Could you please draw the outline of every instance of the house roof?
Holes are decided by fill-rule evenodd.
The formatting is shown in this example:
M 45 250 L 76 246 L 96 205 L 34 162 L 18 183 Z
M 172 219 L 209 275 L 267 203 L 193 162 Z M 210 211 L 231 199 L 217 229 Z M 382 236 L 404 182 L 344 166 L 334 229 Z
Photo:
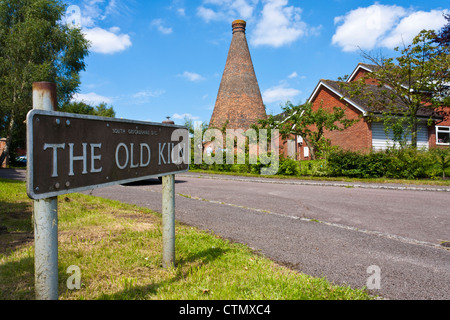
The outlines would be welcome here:
M 345 101 L 354 107 L 358 110 L 363 113 L 364 117 L 368 114 L 368 110 L 362 107 L 355 99 L 351 99 L 345 96 L 345 95 L 339 84 L 340 83 L 345 83 L 343 82 L 321 79 L 312 94 L 308 100 L 308 102 L 312 102 L 322 87 L 324 87 L 336 94 L 339 98 Z
M 354 78 L 360 69 L 362 69 L 369 72 L 373 72 L 379 69 L 380 67 L 376 65 L 370 64 L 360 63 L 359 62 L 357 66 L 347 80 L 347 82 L 349 82 L 353 81 Z
M 380 114 L 389 110 L 387 107 L 377 106 L 377 107 L 370 105 L 366 99 L 361 98 L 357 97 L 353 97 L 349 98 L 348 90 L 341 86 L 347 82 L 328 80 L 322 79 L 319 83 L 311 96 L 307 101 L 312 102 L 320 89 L 324 87 L 336 94 L 340 99 L 345 101 L 354 107 L 358 110 L 366 117 L 369 113 L 374 114 Z M 374 97 L 379 97 L 382 99 L 381 91 L 389 90 L 389 88 L 376 86 L 377 85 L 367 85 L 365 88 L 373 93 Z M 441 118 L 437 113 L 432 110 L 425 108 L 421 108 L 416 115 L 419 117 L 426 117 Z M 399 99 L 397 99 L 396 103 L 399 109 L 407 109 L 406 105 Z
M 348 103 L 361 112 L 363 116 L 367 116 L 370 114 L 381 114 L 389 110 L 387 107 L 378 107 L 370 106 L 367 100 L 356 97 L 351 97 L 342 85 L 351 82 L 358 72 L 358 71 L 362 69 L 368 72 L 376 72 L 381 66 L 363 63 L 359 63 L 346 82 L 321 79 L 315 88 L 313 92 L 307 101 L 312 102 L 320 90 L 322 88 L 326 88 L 335 94 L 342 100 Z M 423 118 L 432 118 L 435 120 L 442 120 L 443 116 L 436 112 L 427 108 L 422 108 L 418 111 L 417 116 Z M 386 87 L 380 87 L 376 85 L 367 84 L 366 88 L 373 92 L 374 96 L 378 97 L 382 96 L 381 91 L 390 89 Z M 273 117 L 280 121 L 284 120 L 286 117 L 286 113 L 281 113 Z M 406 109 L 406 105 L 399 99 L 397 99 L 397 104 L 401 110 L 402 107 Z

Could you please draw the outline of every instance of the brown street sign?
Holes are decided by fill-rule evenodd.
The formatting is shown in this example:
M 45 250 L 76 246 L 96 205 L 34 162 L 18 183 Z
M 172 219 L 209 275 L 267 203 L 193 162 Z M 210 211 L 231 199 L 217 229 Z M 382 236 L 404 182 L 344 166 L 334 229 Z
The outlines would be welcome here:
M 121 184 L 165 175 L 185 172 L 189 170 L 189 136 L 188 131 L 185 127 L 166 124 L 117 119 L 38 110 L 29 111 L 27 118 L 27 146 L 28 150 L 27 191 L 29 197 L 35 200 L 117 184 Z

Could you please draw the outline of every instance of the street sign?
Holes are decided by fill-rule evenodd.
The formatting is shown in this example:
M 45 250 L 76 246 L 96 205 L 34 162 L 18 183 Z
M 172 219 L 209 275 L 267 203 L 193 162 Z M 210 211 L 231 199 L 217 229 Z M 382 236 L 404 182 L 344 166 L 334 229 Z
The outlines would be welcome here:
M 175 125 L 81 115 L 39 110 L 35 109 L 29 112 L 27 119 L 28 168 L 27 191 L 29 197 L 35 200 L 112 185 L 132 182 L 160 176 L 185 172 L 189 170 L 189 136 L 187 128 Z

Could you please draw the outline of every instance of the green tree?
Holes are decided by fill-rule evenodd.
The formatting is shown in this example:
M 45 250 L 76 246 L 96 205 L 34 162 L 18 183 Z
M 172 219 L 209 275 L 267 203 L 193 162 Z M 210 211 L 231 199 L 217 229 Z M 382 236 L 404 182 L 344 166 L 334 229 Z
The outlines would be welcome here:
M 100 103 L 99 105 L 95 107 L 94 111 L 94 115 L 104 117 L 110 117 L 114 118 L 116 115 L 116 114 L 112 106 L 110 107 L 105 103 Z
M 364 99 L 371 110 L 381 110 L 386 130 L 394 129 L 396 136 L 402 136 L 404 141 L 407 135 L 411 135 L 411 146 L 417 147 L 418 115 L 428 114 L 430 118 L 434 113 L 439 112 L 441 107 L 450 106 L 448 95 L 448 84 L 450 80 L 450 62 L 449 47 L 442 47 L 435 42 L 436 36 L 434 32 L 423 30 L 414 39 L 411 45 L 405 46 L 401 51 L 398 47 L 394 50 L 401 53 L 397 58 L 391 58 L 375 57 L 363 52 L 364 57 L 377 67 L 374 71 L 357 81 L 351 82 L 343 82 L 342 87 L 347 90 L 347 95 L 352 98 Z M 365 83 L 369 79 L 375 79 L 377 84 L 373 85 Z M 403 127 L 407 130 L 398 130 Z
M 199 122 L 193 123 L 195 122 L 191 119 L 187 117 L 185 117 L 184 120 L 184 126 L 187 127 L 189 132 L 191 136 L 194 135 L 194 134 L 196 130 L 200 130 L 201 132 L 202 137 L 208 128 L 208 124 L 205 122 Z M 197 124 L 197 128 L 196 126 Z
M 435 40 L 435 42 L 442 46 L 450 46 L 450 14 L 444 14 L 444 16 L 447 21 L 446 25 L 439 31 Z
M 9 153 L 12 143 L 23 147 L 25 143 L 25 118 L 32 105 L 32 82 L 45 81 L 56 83 L 58 90 L 58 100 L 61 105 L 69 101 L 80 85 L 79 73 L 85 69 L 84 59 L 88 54 L 89 43 L 78 28 L 70 28 L 61 21 L 67 8 L 65 4 L 58 0 L 0 0 L 0 135 L 7 138 L 7 147 L 5 151 L 0 157 L 0 163 Z
M 321 104 L 315 111 L 311 103 L 307 103 L 296 106 L 289 102 L 282 108 L 283 112 L 280 116 L 269 115 L 267 119 L 259 120 L 259 124 L 264 128 L 278 129 L 281 136 L 284 140 L 290 135 L 300 135 L 303 139 L 310 150 L 311 157 L 314 161 L 319 153 L 324 149 L 324 146 L 329 144 L 327 139 L 324 136 L 325 131 L 341 131 L 347 129 L 360 119 L 355 119 L 351 120 L 346 117 L 345 109 L 335 106 L 332 111 L 325 110 Z
M 190 137 L 190 164 L 191 168 L 197 168 L 197 165 L 201 165 L 203 146 L 203 137 L 205 133 L 208 128 L 208 124 L 204 122 L 195 122 L 191 119 L 185 116 L 184 121 L 184 126 L 188 129 Z
M 105 103 L 101 103 L 97 106 L 94 107 L 84 102 L 72 101 L 65 104 L 59 108 L 59 111 L 63 112 L 79 114 L 83 114 L 97 116 L 106 117 L 110 117 L 115 118 L 116 114 L 112 106 L 110 107 Z

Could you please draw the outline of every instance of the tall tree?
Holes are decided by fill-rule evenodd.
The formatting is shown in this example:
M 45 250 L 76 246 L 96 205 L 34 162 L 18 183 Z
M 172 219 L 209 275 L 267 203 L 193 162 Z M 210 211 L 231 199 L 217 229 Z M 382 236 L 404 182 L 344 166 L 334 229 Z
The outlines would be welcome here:
M 23 145 L 25 140 L 24 120 L 32 105 L 32 82 L 47 81 L 56 83 L 58 90 L 58 100 L 61 104 L 69 101 L 80 85 L 79 73 L 85 69 L 84 59 L 88 54 L 89 43 L 84 37 L 80 29 L 70 28 L 62 22 L 66 6 L 61 0 L 0 0 L 0 135 L 5 136 L 7 140 L 7 146 L 0 158 L 0 164 L 9 153 L 12 141 Z
M 347 129 L 360 119 L 351 120 L 347 118 L 344 109 L 336 106 L 332 111 L 325 110 L 321 105 L 315 110 L 310 102 L 296 106 L 287 101 L 286 105 L 282 107 L 283 113 L 277 116 L 269 115 L 267 119 L 259 120 L 259 124 L 264 128 L 278 129 L 281 136 L 284 140 L 290 135 L 300 135 L 303 139 L 310 150 L 312 160 L 316 159 L 317 155 L 322 149 L 328 143 L 324 135 L 326 131 L 341 131 Z
M 444 107 L 449 106 L 448 89 L 448 84 L 450 80 L 450 62 L 449 47 L 441 47 L 435 43 L 436 36 L 433 31 L 422 30 L 414 39 L 411 45 L 406 46 L 402 49 L 396 47 L 395 51 L 400 53 L 398 57 L 394 58 L 375 57 L 363 52 L 363 55 L 368 61 L 377 66 L 374 71 L 357 81 L 351 82 L 344 82 L 340 85 L 347 91 L 347 96 L 366 100 L 370 108 L 376 110 L 382 110 L 385 127 L 390 126 L 395 129 L 403 128 L 401 134 L 404 140 L 407 135 L 411 135 L 411 145 L 417 147 L 417 135 L 419 119 L 419 115 L 430 117 Z M 367 84 L 367 79 L 376 79 L 376 87 L 374 91 L 374 85 Z

